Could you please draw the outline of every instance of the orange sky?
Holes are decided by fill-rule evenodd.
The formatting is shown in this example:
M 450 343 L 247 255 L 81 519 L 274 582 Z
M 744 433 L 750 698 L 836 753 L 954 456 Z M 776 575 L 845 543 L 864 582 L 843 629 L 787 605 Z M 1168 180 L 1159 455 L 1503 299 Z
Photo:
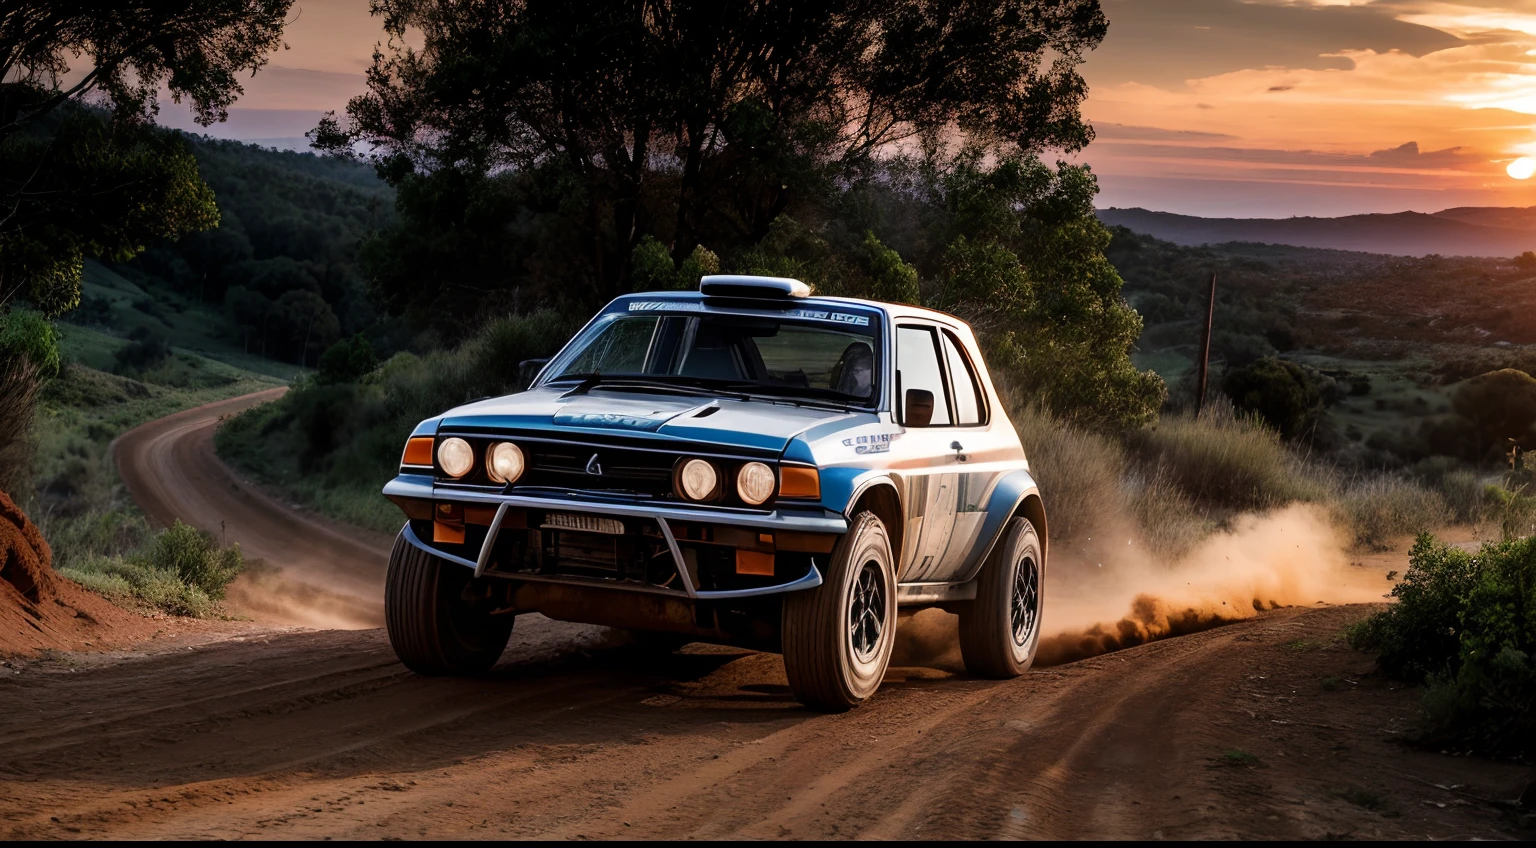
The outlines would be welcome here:
M 1436 210 L 1461 205 L 1536 205 L 1536 179 L 1516 182 L 1504 170 L 1511 160 L 1536 153 L 1536 0 L 1101 0 L 1110 21 L 1110 35 L 1083 68 L 1092 93 L 1084 111 L 1098 129 L 1099 139 L 1081 156 L 1101 176 L 1100 206 L 1135 206 L 1209 216 L 1335 215 L 1369 211 Z M 251 82 L 228 123 L 210 134 L 293 146 L 324 109 L 339 108 L 363 86 L 362 72 L 381 33 L 364 0 L 297 0 L 285 50 Z M 192 128 L 183 111 L 166 102 L 162 122 Z

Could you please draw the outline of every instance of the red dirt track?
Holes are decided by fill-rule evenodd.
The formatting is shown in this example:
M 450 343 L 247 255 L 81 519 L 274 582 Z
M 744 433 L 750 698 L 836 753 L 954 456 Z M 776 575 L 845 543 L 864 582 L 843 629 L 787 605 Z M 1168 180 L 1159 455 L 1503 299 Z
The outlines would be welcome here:
M 1229 626 L 993 682 L 935 669 L 894 668 L 873 701 L 844 716 L 815 715 L 792 701 L 778 656 L 696 645 L 677 655 L 651 655 L 609 631 L 523 616 L 502 663 L 483 680 L 428 679 L 400 667 L 382 630 L 280 630 L 241 624 L 222 637 L 140 655 L 61 654 L 0 667 L 0 835 L 9 838 L 1125 838 L 1520 837 L 1506 806 L 1530 777 L 1528 769 L 1412 749 L 1401 741 L 1416 714 L 1417 694 L 1370 674 L 1371 660 L 1337 641 L 1341 629 L 1368 611 L 1359 607 L 1284 608 Z M 260 621 L 282 621 L 283 607 L 310 604 L 357 623 L 376 619 L 385 547 L 298 513 L 235 478 L 211 453 L 212 422 L 252 397 L 158 421 L 122 437 L 117 455 L 129 487 L 155 520 L 225 521 L 230 538 L 269 562 L 268 609 L 251 612 Z

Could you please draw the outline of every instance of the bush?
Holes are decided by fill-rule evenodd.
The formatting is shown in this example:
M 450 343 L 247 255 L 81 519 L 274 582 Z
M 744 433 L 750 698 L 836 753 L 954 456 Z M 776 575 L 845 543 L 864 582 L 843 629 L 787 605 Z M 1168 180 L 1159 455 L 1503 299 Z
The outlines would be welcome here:
M 130 341 L 115 353 L 116 364 L 115 371 L 120 374 L 138 374 L 164 363 L 171 355 L 171 346 L 168 340 L 162 335 L 145 327 L 138 327 L 129 334 Z
M 1223 392 L 1231 399 L 1236 409 L 1258 415 L 1285 439 L 1292 440 L 1311 437 L 1322 415 L 1324 404 L 1322 382 L 1318 375 L 1300 364 L 1267 356 L 1247 366 L 1228 372 L 1222 383 Z
M 323 352 L 318 362 L 318 380 L 322 383 L 336 383 L 356 381 L 375 370 L 379 363 L 372 346 L 366 337 L 359 333 L 348 339 L 341 339 Z
M 1198 416 L 1167 417 L 1151 427 L 1131 435 L 1130 445 L 1152 479 L 1161 479 L 1198 504 L 1229 510 L 1262 510 L 1274 508 L 1296 500 L 1313 500 L 1323 495 L 1318 485 L 1310 481 L 1299 461 L 1281 441 L 1277 433 L 1254 416 L 1236 414 L 1216 406 Z
M 183 583 L 200 591 L 215 600 L 222 600 L 226 587 L 243 570 L 244 561 L 238 545 L 222 549 L 213 536 L 183 523 L 178 519 L 173 526 L 161 532 L 145 550 L 134 558 L 134 562 L 157 571 L 172 574 Z
M 213 537 L 180 522 L 143 541 L 137 549 L 126 553 L 81 553 L 91 548 L 108 549 L 143 536 L 143 523 L 123 513 L 107 513 L 97 522 L 77 522 L 75 526 L 89 527 L 81 537 L 61 540 L 66 546 L 55 549 L 68 555 L 56 557 L 56 561 L 68 563 L 59 569 L 61 574 L 121 604 L 143 606 L 175 615 L 205 617 L 215 615 L 228 585 L 245 567 L 238 545 L 222 549 Z
M 1399 601 L 1350 630 L 1350 641 L 1355 647 L 1380 651 L 1378 663 L 1385 673 L 1416 683 L 1429 683 L 1424 700 L 1431 735 L 1459 739 L 1490 752 L 1536 754 L 1536 584 L 1536 538 L 1485 545 L 1475 556 L 1421 534 L 1411 553 L 1409 569 L 1392 593 Z
M 0 313 L 0 366 L 14 363 L 18 360 L 24 360 L 29 364 L 39 380 L 46 381 L 57 375 L 61 364 L 58 334 L 53 325 L 39 313 L 24 309 L 14 309 Z

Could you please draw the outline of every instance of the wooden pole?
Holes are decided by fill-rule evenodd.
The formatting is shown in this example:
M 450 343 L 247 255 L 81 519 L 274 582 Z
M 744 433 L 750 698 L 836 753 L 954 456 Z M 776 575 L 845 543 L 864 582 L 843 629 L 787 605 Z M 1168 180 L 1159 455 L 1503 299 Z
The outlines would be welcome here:
M 1207 313 L 1201 347 L 1200 358 L 1198 364 L 1198 379 L 1196 403 L 1196 410 L 1197 416 L 1202 410 L 1207 391 L 1209 361 L 1216 293 L 1216 272 L 1211 273 Z

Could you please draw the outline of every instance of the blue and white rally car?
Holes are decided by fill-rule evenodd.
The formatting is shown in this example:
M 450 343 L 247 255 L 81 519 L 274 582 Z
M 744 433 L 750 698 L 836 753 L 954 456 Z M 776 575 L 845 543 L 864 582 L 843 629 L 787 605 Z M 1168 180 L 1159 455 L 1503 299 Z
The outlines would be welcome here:
M 910 306 L 815 296 L 799 280 L 711 275 L 697 291 L 634 294 L 614 300 L 541 369 L 528 391 L 458 407 L 419 424 L 407 442 L 398 474 L 383 491 L 407 516 L 387 569 L 386 616 L 390 640 L 404 664 L 423 675 L 470 674 L 487 671 L 504 651 L 516 616 L 531 611 L 562 620 L 628 628 L 655 644 L 707 641 L 782 652 L 791 689 L 807 705 L 830 712 L 851 709 L 875 693 L 886 671 L 901 613 L 937 606 L 958 614 L 963 658 L 972 674 L 998 678 L 1017 676 L 1031 665 L 1038 644 L 1048 531 L 1040 493 L 968 326 L 950 315 Z

